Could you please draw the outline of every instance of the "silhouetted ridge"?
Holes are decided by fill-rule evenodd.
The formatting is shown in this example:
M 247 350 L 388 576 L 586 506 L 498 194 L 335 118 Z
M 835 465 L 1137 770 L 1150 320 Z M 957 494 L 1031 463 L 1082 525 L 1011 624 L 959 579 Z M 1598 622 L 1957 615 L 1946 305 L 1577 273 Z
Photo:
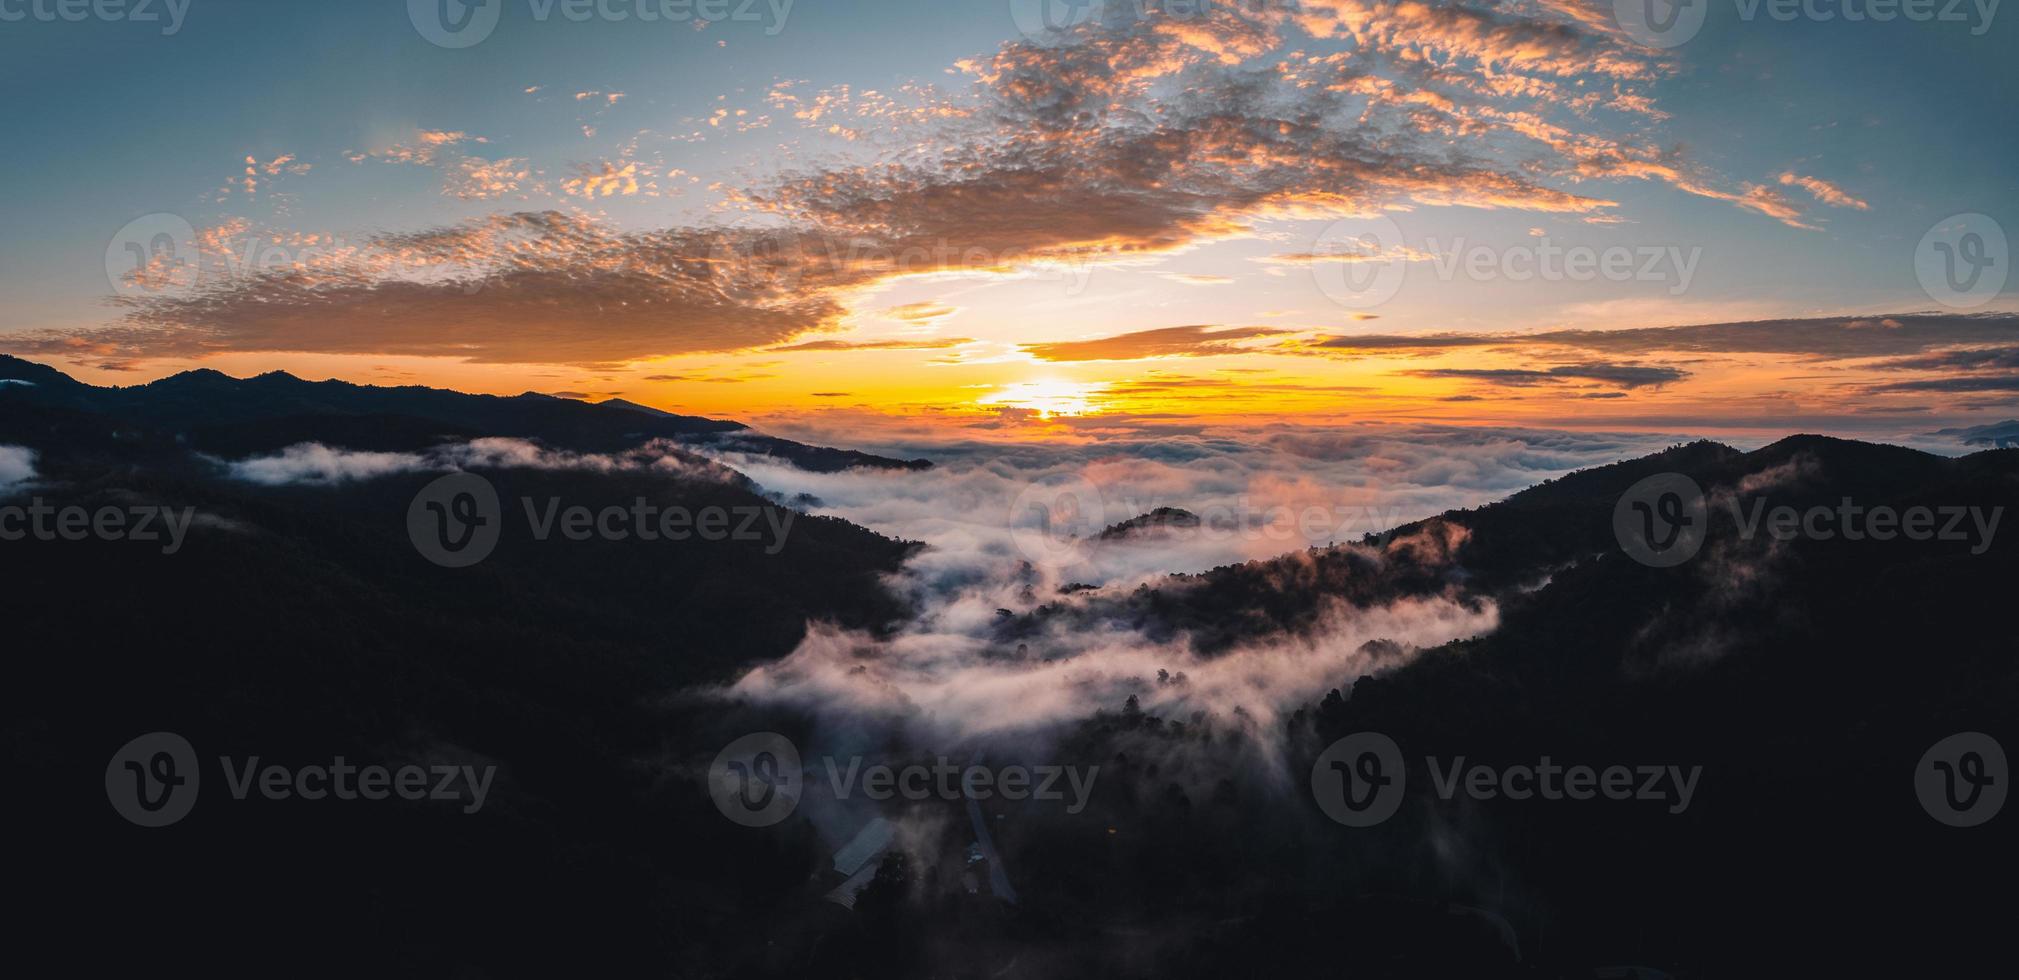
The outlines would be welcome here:
M 527 438 L 578 452 L 618 452 L 654 439 L 669 439 L 694 448 L 743 452 L 775 458 L 809 470 L 827 472 L 856 468 L 916 470 L 932 465 L 925 460 L 897 460 L 856 451 L 810 446 L 754 432 L 741 423 L 664 412 L 629 403 L 618 406 L 592 404 L 531 392 L 511 397 L 476 395 L 419 386 L 377 387 L 336 380 L 309 382 L 279 370 L 241 380 L 211 369 L 191 370 L 135 387 L 97 387 L 80 383 L 52 368 L 12 357 L 0 362 L 0 376 L 32 381 L 33 385 L 0 385 L 0 396 L 15 402 L 98 414 L 191 443 L 192 448 L 214 452 L 256 445 L 272 450 L 294 425 L 308 442 L 316 431 L 343 431 L 352 439 L 344 448 L 383 451 L 411 446 L 414 433 L 431 429 L 459 435 Z M 319 417 L 347 422 L 306 422 Z
M 1142 515 L 1108 526 L 1099 535 L 1099 540 L 1113 540 L 1125 538 L 1166 528 L 1195 528 L 1201 525 L 1201 519 L 1190 511 L 1173 507 L 1160 507 Z

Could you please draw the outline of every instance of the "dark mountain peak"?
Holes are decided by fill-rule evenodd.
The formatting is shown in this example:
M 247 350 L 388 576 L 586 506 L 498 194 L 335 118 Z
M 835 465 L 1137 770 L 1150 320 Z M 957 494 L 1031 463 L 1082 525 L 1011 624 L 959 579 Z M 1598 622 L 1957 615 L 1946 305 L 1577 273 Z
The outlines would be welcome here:
M 141 388 L 160 391 L 165 390 L 236 387 L 240 383 L 237 379 L 213 369 L 201 368 L 182 372 L 145 384 Z
M 8 357 L 0 360 L 0 378 L 31 383 L 0 385 L 9 402 L 109 418 L 125 425 L 145 427 L 204 451 L 224 451 L 336 438 L 354 449 L 404 449 L 433 433 L 526 438 L 581 452 L 622 452 L 650 439 L 670 439 L 691 445 L 780 458 L 805 470 L 832 472 L 856 467 L 917 470 L 932 465 L 925 460 L 897 460 L 865 453 L 806 445 L 755 433 L 739 422 L 678 415 L 627 402 L 592 404 L 533 391 L 507 398 L 420 386 L 382 387 L 332 380 L 310 382 L 278 370 L 241 380 L 211 369 L 192 370 L 133 387 L 100 387 L 81 383 L 45 365 Z
M 1099 534 L 1099 540 L 1107 541 L 1127 538 L 1166 528 L 1195 528 L 1201 525 L 1201 520 L 1196 514 L 1180 508 L 1170 507 L 1159 507 L 1145 514 L 1111 525 Z
M 656 417 L 665 418 L 677 417 L 672 413 L 620 398 L 612 398 L 594 404 L 600 408 L 618 409 L 636 412 Z
M 1788 436 L 1744 456 L 1743 465 L 1753 471 L 1784 465 L 1799 460 L 1828 472 L 1860 475 L 1863 479 L 1890 484 L 1905 480 L 1920 480 L 1951 467 L 1953 460 L 1903 446 L 1865 442 L 1811 434 Z
M 38 385 L 63 386 L 74 386 L 80 384 L 56 368 L 8 355 L 0 354 L 0 380 L 23 381 Z
M 1673 446 L 1646 456 L 1574 472 L 1516 493 L 1503 502 L 1514 507 L 1555 505 L 1613 498 L 1638 481 L 1661 473 L 1676 472 L 1695 474 L 1713 471 L 1744 455 L 1738 449 L 1710 440 L 1700 440 Z
M 1714 464 L 1723 462 L 1740 455 L 1740 451 L 1726 444 L 1706 439 L 1676 445 L 1641 459 L 1651 461 L 1655 460 L 1679 465 Z
M 1783 438 L 1748 455 L 1777 455 L 1795 452 L 1851 452 L 1900 448 L 1816 434 L 1795 434 Z

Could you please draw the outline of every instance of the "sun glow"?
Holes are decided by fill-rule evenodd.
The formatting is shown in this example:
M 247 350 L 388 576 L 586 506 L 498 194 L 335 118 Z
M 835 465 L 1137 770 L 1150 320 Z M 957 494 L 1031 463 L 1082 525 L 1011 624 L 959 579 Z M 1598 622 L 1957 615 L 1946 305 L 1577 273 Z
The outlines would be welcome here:
M 996 391 L 976 399 L 976 403 L 981 406 L 1019 408 L 1037 411 L 1040 418 L 1051 418 L 1055 416 L 1079 416 L 1097 414 L 1105 408 L 1100 399 L 1109 384 L 1105 382 L 1079 382 L 1053 378 L 1001 385 Z

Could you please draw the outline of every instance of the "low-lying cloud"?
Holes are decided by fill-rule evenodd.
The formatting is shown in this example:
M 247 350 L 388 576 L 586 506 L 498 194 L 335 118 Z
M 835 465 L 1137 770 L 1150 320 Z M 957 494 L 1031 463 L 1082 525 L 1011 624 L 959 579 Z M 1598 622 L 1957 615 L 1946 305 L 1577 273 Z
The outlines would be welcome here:
M 297 444 L 272 454 L 223 463 L 233 478 L 266 486 L 301 485 L 334 485 L 412 472 L 476 469 L 529 469 L 610 472 L 622 470 L 653 470 L 685 477 L 721 481 L 735 479 L 734 472 L 660 439 L 620 454 L 583 454 L 548 448 L 527 440 L 511 438 L 481 438 L 464 443 L 448 444 L 420 453 L 358 451 L 316 443 Z
M 1183 644 L 1158 644 L 1121 624 L 1110 623 L 1107 630 L 1052 633 L 1008 648 L 959 631 L 910 630 L 888 642 L 828 627 L 817 627 L 788 658 L 751 671 L 728 688 L 731 695 L 846 718 L 845 726 L 888 725 L 929 741 L 1041 733 L 1137 698 L 1144 710 L 1229 715 L 1242 711 L 1266 730 L 1275 728 L 1280 710 L 1309 702 L 1351 678 L 1394 665 L 1417 650 L 1488 632 L 1498 624 L 1491 604 L 1475 608 L 1449 599 L 1407 600 L 1367 610 L 1337 605 L 1321 629 L 1310 635 L 1286 635 L 1207 658 Z
M 1365 609 L 1334 601 L 1314 629 L 1276 633 L 1207 655 L 1186 640 L 1151 639 L 1134 624 L 1108 619 L 1097 604 L 1145 584 L 1182 591 L 1188 585 L 1165 576 L 1352 541 L 1454 508 L 1481 505 L 1564 473 L 1651 452 L 1675 441 L 1672 437 L 1386 425 L 1336 429 L 1291 427 L 1159 435 L 1084 444 L 902 442 L 864 447 L 902 457 L 927 456 L 938 464 L 930 471 L 810 473 L 757 457 L 723 457 L 770 491 L 815 498 L 812 510 L 927 545 L 890 581 L 918 613 L 886 640 L 816 625 L 797 651 L 728 685 L 725 695 L 812 713 L 839 732 L 902 726 L 918 737 L 943 740 L 1029 734 L 1138 698 L 1145 709 L 1240 711 L 1261 722 L 1366 672 L 1401 663 L 1415 651 L 1495 628 L 1494 606 L 1465 595 L 1417 597 Z M 1159 525 L 1102 540 L 1102 529 L 1165 506 L 1200 516 L 1193 526 Z M 1039 635 L 1001 639 L 1001 624 L 1046 605 L 1076 609 L 1076 614 L 1041 618 Z
M 0 445 L 0 494 L 10 493 L 17 488 L 26 485 L 38 476 L 35 466 L 37 455 L 35 451 L 25 447 L 9 445 Z

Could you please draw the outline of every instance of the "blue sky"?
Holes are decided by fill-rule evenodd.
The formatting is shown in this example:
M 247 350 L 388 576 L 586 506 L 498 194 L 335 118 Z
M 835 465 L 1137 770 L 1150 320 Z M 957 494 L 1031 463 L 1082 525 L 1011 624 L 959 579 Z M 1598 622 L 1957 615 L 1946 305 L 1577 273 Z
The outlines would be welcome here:
M 1021 44 L 1014 0 L 795 1 L 782 22 L 762 3 L 750 21 L 640 23 L 635 0 L 609 1 L 626 20 L 535 18 L 533 0 L 501 0 L 498 27 L 476 46 L 449 50 L 425 39 L 404 0 L 317 4 L 194 0 L 173 37 L 159 23 L 0 21 L 0 69 L 21 95 L 6 111 L 11 150 L 0 158 L 0 274 L 11 300 L 0 334 L 34 338 L 24 353 L 59 351 L 48 340 L 126 324 L 132 309 L 110 305 L 105 253 L 133 219 L 169 213 L 198 229 L 383 250 L 377 235 L 431 232 L 518 211 L 567 213 L 617 234 L 751 221 L 748 199 L 871 165 L 905 164 L 913 194 L 977 142 L 1032 132 L 1042 105 L 1001 105 L 1008 88 L 985 67 Z M 1557 88 L 1534 103 L 1461 102 L 1444 132 L 1408 133 L 1423 160 L 1471 159 L 1550 192 L 1613 203 L 1596 211 L 1524 200 L 1446 204 L 1420 189 L 1353 205 L 1386 209 L 1411 253 L 1399 294 L 1377 310 L 1382 333 L 1629 328 L 1806 316 L 1856 316 L 1938 309 L 1916 279 L 1915 244 L 1945 217 L 1974 211 L 2019 230 L 2016 26 L 1999 10 L 1977 37 L 1983 7 L 1960 7 L 1968 22 L 1742 21 L 1738 0 L 1711 0 L 1701 33 L 1666 53 L 1623 45 L 1607 3 L 1436 4 L 1430 21 L 1354 0 L 1301 4 L 1374 33 L 1283 17 L 1267 20 L 1268 42 L 1227 56 L 1258 20 L 1249 1 L 1216 21 L 1164 10 L 1160 19 L 1208 25 L 1213 38 L 1182 50 L 1185 65 L 1119 97 L 1065 56 L 1038 68 L 1104 95 L 1107 126 L 1192 111 L 1202 85 L 1274 70 L 1296 55 L 1339 57 L 1325 69 L 1446 92 L 1527 73 Z M 802 334 L 884 340 L 923 332 L 977 342 L 965 361 L 1030 366 L 1017 345 L 1114 336 L 1192 324 L 1295 326 L 1311 337 L 1374 329 L 1278 260 L 1339 218 L 1307 207 L 1326 179 L 1320 173 L 1292 194 L 1303 214 L 1282 214 L 1282 195 L 1211 204 L 1250 233 L 1188 231 L 1136 255 L 1086 258 L 1087 240 L 991 238 L 988 228 L 1042 220 L 1043 200 L 1004 199 L 999 216 L 961 215 L 987 248 L 1077 249 L 1079 285 L 996 275 L 880 276 L 834 284 L 836 303 L 804 321 Z M 691 404 L 639 379 L 733 370 L 781 338 L 763 331 L 747 350 L 723 341 L 647 344 L 586 360 L 563 349 L 473 359 L 520 367 L 464 369 L 470 359 L 400 360 L 400 372 L 503 391 L 591 365 L 623 386 Z M 1522 250 L 1541 245 L 1691 254 L 1690 279 L 1566 282 L 1436 274 L 1430 246 Z M 192 365 L 209 346 L 238 360 L 368 356 L 352 346 L 304 341 L 300 350 L 262 350 L 276 341 L 147 345 L 124 336 L 65 363 L 82 373 L 154 375 Z M 1481 22 L 1515 31 L 1584 29 L 1583 50 L 1637 58 L 1634 75 L 1522 64 L 1435 32 Z M 1113 2 L 1100 23 L 1038 38 L 1040 52 L 1146 34 L 1144 23 Z M 1523 146 L 1490 111 L 1529 112 L 1559 128 L 1558 146 Z M 515 178 L 504 193 L 456 193 L 458 168 L 498 163 Z M 920 382 L 939 391 L 1053 381 L 981 369 L 972 379 Z M 1629 146 L 1630 165 L 1575 163 L 1572 139 Z M 811 204 L 767 201 L 756 223 L 773 229 L 807 219 Z M 610 196 L 567 183 L 637 165 Z M 1414 48 L 1453 69 L 1443 79 L 1418 75 L 1405 56 Z M 857 221 L 882 198 L 868 192 L 823 219 Z M 936 104 L 980 109 L 946 124 L 920 110 Z M 802 387 L 863 368 L 821 362 Z M 1621 110 L 1607 91 L 1629 91 L 1650 110 Z M 45 9 L 54 0 L 5 0 L 0 12 Z M 933 304 L 954 310 L 938 316 L 877 313 Z M 2010 310 L 2018 278 L 1981 309 Z M 146 321 L 187 331 L 223 328 L 169 318 Z M 593 317 L 551 330 L 595 331 Z M 830 108 L 804 119 L 823 92 Z

